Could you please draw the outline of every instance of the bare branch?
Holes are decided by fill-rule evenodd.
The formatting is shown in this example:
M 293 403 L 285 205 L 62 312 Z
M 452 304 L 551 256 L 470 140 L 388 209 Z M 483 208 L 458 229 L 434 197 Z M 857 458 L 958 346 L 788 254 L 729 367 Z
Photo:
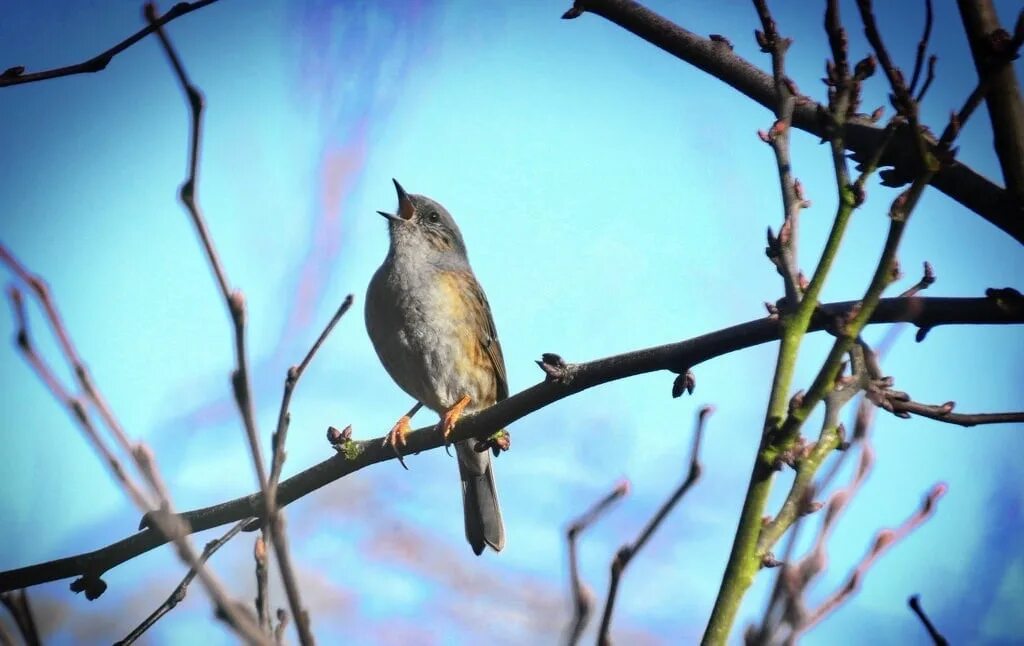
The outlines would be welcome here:
M 854 569 L 845 583 L 831 595 L 816 609 L 810 613 L 808 619 L 795 632 L 797 636 L 812 628 L 856 593 L 864 577 L 876 561 L 890 548 L 911 533 L 931 516 L 939 499 L 946 493 L 945 484 L 935 484 L 925 497 L 921 507 L 912 514 L 905 522 L 895 529 L 886 529 L 879 532 L 868 552 Z
M 1017 201 L 1018 206 L 1024 205 L 1024 109 L 1019 82 L 1005 50 L 1011 48 L 1013 39 L 1022 38 L 1024 34 L 1011 35 L 1001 28 L 991 0 L 958 0 L 958 5 L 979 78 L 992 80 L 986 99 L 993 135 L 993 146 L 999 160 L 1007 190 Z M 1020 12 L 1017 26 L 1024 24 L 1024 12 Z
M 936 281 L 936 277 L 933 268 L 929 262 L 925 261 L 923 264 L 923 273 L 921 278 L 917 283 L 900 294 L 901 298 L 911 297 L 931 286 Z
M 68 412 L 114 477 L 137 507 L 144 511 L 149 511 L 157 506 L 143 490 L 143 488 L 130 474 L 95 426 L 83 402 L 70 394 L 36 350 L 30 331 L 21 292 L 15 287 L 10 286 L 8 292 L 17 327 L 16 336 L 16 344 L 26 361 L 53 396 Z M 58 318 L 58 328 L 66 339 L 66 333 Z M 0 244 L 0 252 L 5 252 L 4 247 Z
M 147 495 L 128 473 L 112 449 L 96 428 L 85 405 L 67 392 L 50 368 L 34 349 L 20 291 L 12 287 L 9 293 L 18 327 L 16 342 L 23 355 L 58 402 L 68 409 L 76 423 L 112 472 L 128 496 L 145 515 L 143 522 L 147 529 L 158 536 L 161 543 L 173 542 L 182 560 L 195 568 L 223 617 L 236 631 L 252 643 L 263 643 L 262 637 L 253 624 L 240 613 L 217 580 L 199 561 L 187 538 L 192 530 L 183 518 L 173 513 L 170 497 L 163 483 L 150 450 L 143 444 L 134 444 L 124 436 L 125 443 L 131 447 L 130 453 L 139 471 L 151 487 L 153 496 Z M 85 568 L 71 585 L 72 592 L 85 592 L 86 597 L 91 600 L 101 596 L 107 587 L 100 577 L 103 572 Z M 49 317 L 56 337 L 65 341 L 59 343 L 68 363 L 81 365 L 81 359 L 66 353 L 74 347 L 52 301 L 49 308 L 53 315 Z M 23 271 L 18 276 L 31 275 L 0 244 L 5 264 L 18 266 Z M 97 401 L 103 401 L 102 396 L 90 379 L 88 388 L 94 393 Z M 37 284 L 46 284 L 37 279 Z
M 623 480 L 579 517 L 571 523 L 566 531 L 571 589 L 574 607 L 574 615 L 569 627 L 566 643 L 572 646 L 578 643 L 588 623 L 593 607 L 594 595 L 591 589 L 584 583 L 579 575 L 577 552 L 577 540 L 580 534 L 600 518 L 616 502 L 628 494 L 630 487 L 628 480 Z
M 196 0 L 192 2 L 178 2 L 167 12 L 156 20 L 156 24 L 150 24 L 107 50 L 86 61 L 72 65 L 39 72 L 25 73 L 23 66 L 14 66 L 6 69 L 0 76 L 0 87 L 8 86 L 85 73 L 102 72 L 114 57 L 166 24 L 181 16 L 216 2 L 218 0 Z
M 253 553 L 255 564 L 255 574 L 257 586 L 256 595 L 254 602 L 256 608 L 257 620 L 261 628 L 269 634 L 271 630 L 271 620 L 269 608 L 267 553 L 266 544 L 267 536 L 264 528 L 255 538 Z
M 130 454 L 135 448 L 100 391 L 97 387 L 91 374 L 78 352 L 65 326 L 56 303 L 52 297 L 47 283 L 41 276 L 35 275 L 8 250 L 4 245 L 0 243 L 0 261 L 9 268 L 26 287 L 32 291 L 42 308 L 52 333 L 56 338 L 63 354 L 82 390 L 86 397 L 99 413 L 101 418 L 125 453 Z M 57 393 L 51 386 L 51 392 Z
M 643 529 L 635 541 L 624 545 L 619 549 L 611 564 L 611 578 L 597 641 L 602 646 L 606 646 L 611 643 L 609 634 L 611 618 L 617 594 L 620 577 L 632 559 L 644 546 L 667 515 L 700 477 L 702 468 L 699 458 L 701 443 L 707 417 L 715 410 L 710 406 L 704 406 L 699 410 L 694 432 L 687 475 L 684 480 L 663 504 Z
M 932 0 L 925 0 L 925 23 L 923 35 L 918 43 L 913 72 L 911 82 L 909 87 L 909 91 L 912 95 L 917 88 L 923 66 L 932 29 L 933 23 L 933 11 Z M 920 98 L 915 100 L 919 102 Z
M 237 365 L 232 377 L 234 393 L 243 421 L 259 485 L 263 494 L 264 514 L 272 543 L 301 644 L 309 646 L 315 641 L 310 630 L 308 616 L 303 609 L 299 589 L 292 569 L 282 515 L 278 514 L 272 498 L 256 425 L 245 341 L 245 326 L 246 312 L 244 296 L 240 290 L 232 291 L 196 199 L 198 162 L 201 140 L 203 97 L 201 93 L 191 82 L 170 40 L 158 22 L 155 4 L 150 2 L 145 5 L 145 17 L 154 28 L 188 101 L 191 118 L 190 151 L 187 177 L 180 190 L 180 198 L 192 218 L 234 325 L 235 350 Z
M 642 349 L 581 364 L 566 364 L 563 370 L 571 379 L 545 380 L 489 408 L 463 417 L 448 439 L 454 441 L 488 435 L 547 405 L 598 385 L 641 374 L 664 370 L 676 372 L 716 357 L 778 339 L 780 331 L 778 321 L 761 318 L 677 343 Z M 1024 299 L 1004 295 L 998 298 L 936 298 L 882 299 L 871 318 L 872 323 L 911 322 L 923 327 L 957 324 L 1024 324 Z M 160 533 L 147 529 L 98 550 L 0 573 L 0 591 L 22 588 L 89 572 L 98 574 L 167 542 Z M 338 454 L 279 483 L 279 504 L 286 505 L 359 469 L 395 458 L 394 452 L 378 438 L 362 441 L 346 439 Z M 262 492 L 207 507 L 182 513 L 181 517 L 193 531 L 200 531 L 266 513 Z M 815 332 L 829 328 L 838 317 L 846 317 L 858 306 L 857 301 L 822 305 L 809 328 Z M 432 424 L 411 432 L 407 437 L 408 453 L 417 453 L 442 447 L 442 439 Z
M 908 605 L 921 621 L 936 646 L 948 646 L 949 642 L 937 629 L 924 611 L 920 604 L 920 600 L 919 595 L 914 594 L 908 600 Z
M 759 133 L 762 139 L 771 146 L 775 156 L 783 205 L 783 223 L 776 237 L 769 229 L 767 253 L 783 279 L 786 299 L 791 308 L 800 301 L 802 292 L 797 255 L 798 246 L 799 212 L 809 203 L 802 199 L 802 189 L 793 176 L 790 149 L 791 124 L 796 100 L 792 82 L 785 74 L 785 54 L 792 41 L 780 35 L 764 0 L 753 0 L 762 24 L 763 32 L 755 32 L 763 51 L 771 54 L 774 87 L 778 100 L 774 108 L 776 120 L 767 133 Z
M 16 590 L 0 594 L 0 600 L 10 613 L 14 620 L 21 636 L 27 646 L 40 646 L 41 642 L 40 636 L 26 590 Z
M 160 619 L 172 610 L 185 598 L 188 586 L 198 573 L 197 568 L 193 566 L 167 599 L 150 615 L 138 626 L 122 640 L 116 643 L 115 646 L 127 646 L 133 643 Z M 207 544 L 198 559 L 200 564 L 205 564 L 209 557 L 232 538 L 249 523 L 252 519 L 245 519 L 232 527 L 229 531 L 219 538 Z
M 1024 411 L 1012 412 L 965 414 L 952 412 L 955 406 L 955 402 L 950 401 L 940 405 L 932 405 L 916 402 L 908 399 L 904 400 L 898 397 L 906 394 L 896 391 L 888 400 L 892 408 L 892 412 L 900 417 L 908 417 L 912 414 L 939 421 L 966 427 L 988 424 L 1015 423 L 1024 423 Z
M 291 397 L 296 385 L 315 354 L 338 322 L 350 308 L 353 302 L 353 297 L 350 293 L 344 300 L 316 341 L 298 366 L 292 366 L 287 373 L 284 386 L 284 392 L 279 413 L 277 428 L 273 437 L 273 446 L 272 465 L 267 492 L 268 506 L 276 510 L 276 489 L 285 458 L 285 441 L 290 422 L 290 415 L 289 410 Z
M 576 0 L 571 10 L 563 18 L 575 18 L 588 11 L 599 15 L 680 59 L 717 78 L 766 108 L 773 109 L 778 101 L 772 76 L 760 70 L 728 48 L 683 28 L 632 0 Z M 1009 193 L 970 168 L 956 161 L 950 161 L 929 180 L 933 186 L 1002 230 L 1024 245 L 1024 212 Z M 870 156 L 877 148 L 883 132 L 866 117 L 851 118 L 846 126 L 845 145 L 859 158 Z M 828 124 L 819 117 L 825 108 L 808 97 L 799 96 L 794 109 L 792 125 L 822 138 L 827 138 Z M 882 160 L 882 166 L 894 166 L 902 174 L 914 175 L 918 164 L 916 141 L 901 133 Z

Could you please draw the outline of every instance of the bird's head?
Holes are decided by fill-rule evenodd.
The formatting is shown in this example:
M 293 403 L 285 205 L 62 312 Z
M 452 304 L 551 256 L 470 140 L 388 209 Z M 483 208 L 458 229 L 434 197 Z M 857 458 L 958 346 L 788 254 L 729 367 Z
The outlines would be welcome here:
M 393 180 L 398 198 L 398 208 L 395 214 L 382 211 L 377 212 L 388 220 L 392 251 L 413 252 L 439 264 L 445 261 L 466 260 L 466 248 L 460 231 L 450 213 L 441 205 L 429 197 L 407 193 L 397 180 Z

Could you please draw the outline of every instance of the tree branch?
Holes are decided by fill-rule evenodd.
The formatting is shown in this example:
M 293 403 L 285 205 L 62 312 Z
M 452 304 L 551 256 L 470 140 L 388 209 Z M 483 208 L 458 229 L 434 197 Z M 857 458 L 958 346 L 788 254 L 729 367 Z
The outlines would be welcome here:
M 115 644 L 115 646 L 128 646 L 134 642 L 160 619 L 172 610 L 185 598 L 188 586 L 198 573 L 197 568 L 193 566 L 167 599 L 150 615 L 124 638 Z M 229 531 L 219 538 L 208 543 L 204 548 L 198 560 L 199 564 L 205 564 L 209 557 L 232 538 L 247 525 L 250 519 L 244 519 L 232 527 Z
M 949 642 L 938 630 L 931 621 L 921 606 L 919 595 L 914 594 L 908 600 L 908 604 L 911 609 L 918 617 L 936 646 L 948 646 Z
M 687 476 L 662 505 L 644 527 L 635 541 L 622 545 L 612 561 L 608 593 L 598 634 L 597 643 L 601 646 L 610 646 L 610 624 L 621 576 L 633 558 L 644 546 L 668 514 L 696 482 L 700 477 L 703 468 L 699 460 L 701 444 L 707 419 L 714 410 L 712 406 L 704 406 L 699 410 L 691 450 Z
M 847 581 L 834 592 L 817 608 L 809 613 L 807 620 L 794 629 L 794 639 L 811 629 L 845 602 L 859 589 L 861 582 L 874 563 L 891 547 L 902 540 L 930 518 L 934 512 L 938 501 L 946 493 L 946 486 L 940 483 L 933 486 L 926 495 L 920 507 L 896 529 L 884 529 L 878 532 L 870 549 L 849 575 Z
M 461 418 L 449 441 L 482 437 L 552 403 L 595 386 L 641 374 L 664 370 L 680 373 L 709 359 L 779 339 L 779 321 L 764 317 L 680 342 L 638 350 L 586 363 L 566 365 L 559 379 L 549 378 L 485 410 Z M 998 298 L 936 298 L 882 299 L 871 318 L 872 323 L 910 322 L 929 329 L 942 325 L 1024 324 L 1024 298 L 1000 294 Z M 0 573 L 0 592 L 85 574 L 96 577 L 115 566 L 167 542 L 158 531 L 147 529 L 98 550 Z M 340 445 L 338 454 L 280 483 L 278 495 L 281 506 L 288 504 L 328 484 L 370 465 L 396 458 L 392 450 L 382 444 L 382 438 L 361 441 L 349 440 Z M 252 516 L 262 517 L 266 507 L 261 492 L 180 514 L 194 533 Z M 846 316 L 859 305 L 854 301 L 823 305 L 812 321 L 810 330 L 821 331 L 832 325 L 836 317 Z M 407 435 L 408 454 L 439 448 L 443 440 L 431 424 Z
M 586 12 L 595 13 L 627 30 L 676 57 L 719 79 L 766 108 L 773 110 L 778 103 L 773 78 L 727 48 L 709 38 L 704 38 L 679 26 L 632 0 L 577 0 L 563 18 L 575 18 Z M 961 163 L 952 160 L 930 179 L 931 185 L 1002 230 L 1024 245 L 1024 210 L 1013 199 L 1011 194 Z M 869 157 L 878 147 L 884 133 L 868 117 L 856 116 L 846 123 L 844 145 L 859 160 Z M 881 160 L 882 166 L 895 166 L 898 175 L 913 176 L 918 168 L 918 157 L 914 134 L 904 127 Z M 798 96 L 794 108 L 792 126 L 826 139 L 828 123 L 820 118 L 825 108 L 806 96 Z
M 154 29 L 188 101 L 190 112 L 189 164 L 187 178 L 180 188 L 180 199 L 188 211 L 196 228 L 233 323 L 237 367 L 232 375 L 232 383 L 235 397 L 244 425 L 259 487 L 263 493 L 264 519 L 273 546 L 300 642 L 304 646 L 311 646 L 315 641 L 310 630 L 308 616 L 303 609 L 298 585 L 295 578 L 288 549 L 284 521 L 274 504 L 262 453 L 255 416 L 247 356 L 245 331 L 246 315 L 245 298 L 240 290 L 232 291 L 196 198 L 202 125 L 203 97 L 198 88 L 192 84 L 174 48 L 159 22 L 155 4 L 148 1 L 144 10 L 146 19 Z
M 25 590 L 17 590 L 0 594 L 0 602 L 7 608 L 14 620 L 21 636 L 27 646 L 38 646 L 42 643 L 34 616 L 30 605 L 28 596 Z
M 26 74 L 23 66 L 14 66 L 6 69 L 0 76 L 0 87 L 15 85 L 72 75 L 103 71 L 114 57 L 166 24 L 181 16 L 216 2 L 218 0 L 196 0 L 192 2 L 179 2 L 157 20 L 105 51 L 84 62 L 64 67 Z
M 566 643 L 573 646 L 578 643 L 592 612 L 594 596 L 590 588 L 584 583 L 579 575 L 577 552 L 577 540 L 580 534 L 592 525 L 616 502 L 628 494 L 630 489 L 629 480 L 623 480 L 579 517 L 571 523 L 566 532 L 571 590 L 573 599 L 574 614 L 568 630 Z
M 998 156 L 1007 190 L 1017 201 L 1019 205 L 1024 205 L 1024 104 L 1021 99 L 1020 88 L 1013 65 L 1000 55 L 999 49 L 1006 46 L 1010 36 L 1000 25 L 991 0 L 957 0 L 959 9 L 979 78 L 991 78 L 991 84 L 985 98 L 990 118 L 993 136 L 993 146 Z M 1019 16 L 1016 31 L 1024 30 L 1024 11 Z

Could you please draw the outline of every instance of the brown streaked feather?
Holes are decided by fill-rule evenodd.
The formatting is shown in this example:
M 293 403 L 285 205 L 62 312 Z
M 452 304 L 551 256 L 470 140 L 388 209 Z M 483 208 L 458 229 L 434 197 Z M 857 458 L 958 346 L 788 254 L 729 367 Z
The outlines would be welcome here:
M 446 286 L 460 293 L 450 302 L 459 304 L 457 312 L 451 314 L 465 318 L 467 324 L 466 331 L 472 334 L 465 341 L 465 358 L 477 365 L 487 362 L 495 380 L 494 401 L 478 403 L 489 405 L 508 397 L 507 377 L 503 355 L 488 302 L 482 289 L 471 273 L 453 271 L 444 273 Z

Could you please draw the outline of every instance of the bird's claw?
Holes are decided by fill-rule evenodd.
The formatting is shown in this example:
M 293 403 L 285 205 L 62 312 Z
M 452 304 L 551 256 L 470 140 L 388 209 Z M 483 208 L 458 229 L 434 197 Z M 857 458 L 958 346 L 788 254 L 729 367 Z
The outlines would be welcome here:
M 464 395 L 458 401 L 443 414 L 442 418 L 437 427 L 443 438 L 446 450 L 447 451 L 450 444 L 448 438 L 465 409 L 471 401 L 470 395 Z
M 403 456 L 399 447 L 406 445 L 406 436 L 410 431 L 410 417 L 407 415 L 401 417 L 392 428 L 385 437 L 382 446 L 391 446 L 403 468 L 408 469 L 407 465 L 405 464 Z

